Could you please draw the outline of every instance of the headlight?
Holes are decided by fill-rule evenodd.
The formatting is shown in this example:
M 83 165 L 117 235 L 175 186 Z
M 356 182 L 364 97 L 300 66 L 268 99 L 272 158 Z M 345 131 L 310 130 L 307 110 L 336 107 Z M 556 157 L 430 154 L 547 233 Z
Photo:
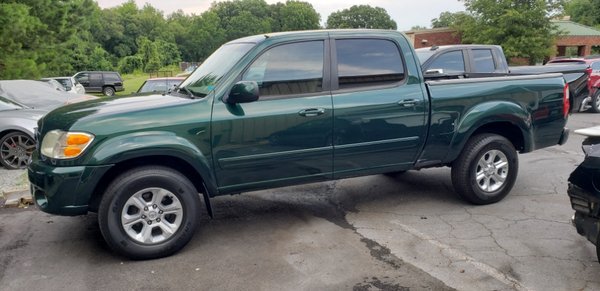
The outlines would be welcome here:
M 78 157 L 94 139 L 94 136 L 88 133 L 78 132 L 67 132 L 59 130 L 52 130 L 44 136 L 41 146 L 41 154 L 50 158 L 57 159 L 69 159 Z

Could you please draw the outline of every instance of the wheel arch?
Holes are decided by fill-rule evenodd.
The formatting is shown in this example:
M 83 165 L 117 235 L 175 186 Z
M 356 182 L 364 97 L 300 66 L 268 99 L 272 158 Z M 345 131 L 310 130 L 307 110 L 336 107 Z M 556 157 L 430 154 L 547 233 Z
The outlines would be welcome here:
M 194 186 L 199 193 L 203 193 L 206 200 L 210 196 L 211 192 L 204 178 L 198 170 L 184 159 L 180 157 L 164 154 L 166 155 L 158 155 L 142 156 L 119 161 L 120 162 L 114 164 L 100 179 L 90 197 L 88 206 L 90 211 L 97 212 L 100 202 L 105 191 L 113 180 L 121 174 L 131 169 L 146 166 L 163 166 L 177 171 L 186 177 Z
M 154 131 L 155 132 L 130 133 L 103 140 L 92 148 L 81 163 L 92 165 L 112 165 L 110 169 L 103 175 L 95 186 L 90 197 L 81 198 L 88 200 L 79 202 L 89 205 L 90 210 L 95 211 L 99 204 L 100 198 L 110 182 L 122 172 L 136 167 L 149 165 L 164 166 L 176 170 L 188 178 L 194 185 L 199 193 L 203 193 L 209 213 L 211 213 L 208 197 L 216 196 L 218 192 L 216 185 L 216 180 L 211 169 L 211 161 L 198 147 L 186 139 L 170 132 Z
M 458 126 L 454 136 L 451 142 L 450 149 L 445 159 L 450 162 L 453 161 L 460 155 L 469 139 L 474 136 L 479 134 L 488 133 L 497 134 L 506 138 L 511 142 L 517 151 L 522 153 L 531 151 L 534 145 L 533 141 L 531 121 L 531 117 L 526 111 L 516 104 L 507 102 L 500 102 L 493 104 L 485 104 L 481 105 L 467 113 Z

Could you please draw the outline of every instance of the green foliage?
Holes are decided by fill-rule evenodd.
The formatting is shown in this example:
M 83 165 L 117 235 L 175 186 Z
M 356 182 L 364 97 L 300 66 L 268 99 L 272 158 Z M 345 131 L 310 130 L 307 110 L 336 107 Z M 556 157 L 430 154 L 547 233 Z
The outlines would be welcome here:
M 461 22 L 455 25 L 461 33 L 464 43 L 497 44 L 503 47 L 505 55 L 509 58 L 517 57 L 529 59 L 531 63 L 541 62 L 544 58 L 552 53 L 552 46 L 556 36 L 553 25 L 550 20 L 552 13 L 556 11 L 558 3 L 554 1 L 532 0 L 515 1 L 511 0 L 463 0 L 468 13 L 472 16 L 471 20 Z
M 414 31 L 421 30 L 427 30 L 428 28 L 424 26 L 416 25 L 417 26 L 412 26 L 410 30 Z
M 137 55 L 133 55 L 135 56 L 128 56 L 121 59 L 118 64 L 118 68 L 119 72 L 126 74 L 128 74 L 132 73 L 137 70 L 142 70 L 143 66 L 143 62 L 141 56 Z
M 330 15 L 327 20 L 327 28 L 357 28 L 380 29 L 388 29 L 397 30 L 397 24 L 391 18 L 385 9 L 378 7 L 372 7 L 368 5 L 355 5 L 350 8 L 335 12 Z
M 0 8 L 0 46 L 0 79 L 8 79 L 19 78 L 30 75 L 35 77 L 39 77 L 39 69 L 36 63 L 37 55 L 35 51 L 39 46 L 39 42 L 36 36 L 39 30 L 43 29 L 43 25 L 40 20 L 29 13 L 30 9 L 27 5 L 14 3 L 1 3 Z M 22 40 L 32 40 L 26 42 Z
M 279 19 L 278 23 L 272 25 L 275 32 L 276 31 L 285 31 L 308 30 L 319 29 L 320 15 L 316 12 L 311 4 L 307 2 L 293 1 L 288 1 L 283 5 L 270 5 L 273 11 L 278 10 L 277 18 L 272 17 L 274 20 Z
M 264 0 L 237 0 L 213 3 L 210 9 L 199 15 L 187 15 L 180 11 L 167 16 L 149 4 L 139 7 L 134 0 L 129 0 L 118 6 L 101 10 L 95 0 L 3 0 L 0 5 L 0 78 L 36 78 L 60 75 L 70 75 L 83 70 L 120 70 L 124 73 L 138 70 L 151 71 L 170 65 L 178 65 L 182 60 L 201 62 L 222 44 L 233 39 L 250 35 L 288 30 L 319 29 L 320 16 L 309 3 L 294 0 L 270 5 Z
M 158 52 L 158 47 L 156 43 L 151 41 L 145 37 L 140 37 L 138 40 L 138 45 L 139 49 L 138 54 L 142 61 L 144 71 L 147 72 L 157 71 L 161 66 L 161 60 L 160 56 Z
M 459 27 L 463 24 L 473 20 L 471 16 L 465 12 L 456 12 L 454 13 L 445 11 L 441 13 L 439 17 L 431 20 L 432 28 L 453 27 Z
M 600 0 L 569 0 L 565 5 L 565 11 L 567 15 L 571 16 L 571 20 L 584 25 L 600 27 Z

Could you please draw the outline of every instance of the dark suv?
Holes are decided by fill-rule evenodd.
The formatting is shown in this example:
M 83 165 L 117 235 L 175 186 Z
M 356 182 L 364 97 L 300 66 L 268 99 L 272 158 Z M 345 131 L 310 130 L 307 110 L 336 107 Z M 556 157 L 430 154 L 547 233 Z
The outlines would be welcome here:
M 113 96 L 116 92 L 124 90 L 123 81 L 119 73 L 110 71 L 83 71 L 77 73 L 73 76 L 78 82 L 82 84 L 87 92 L 98 93 L 102 93 L 107 96 Z

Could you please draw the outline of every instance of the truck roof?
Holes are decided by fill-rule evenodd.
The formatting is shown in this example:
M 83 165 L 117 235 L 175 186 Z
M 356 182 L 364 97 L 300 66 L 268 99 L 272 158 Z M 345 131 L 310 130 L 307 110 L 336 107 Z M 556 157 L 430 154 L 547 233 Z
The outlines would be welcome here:
M 372 34 L 376 33 L 381 34 L 404 34 L 397 31 L 392 30 L 374 29 L 325 29 L 323 30 L 314 30 L 294 31 L 282 32 L 268 33 L 250 36 L 241 38 L 228 42 L 228 44 L 233 43 L 257 43 L 261 42 L 266 39 L 271 38 L 287 37 L 296 36 L 313 36 L 321 34 L 355 34 L 357 35 Z

